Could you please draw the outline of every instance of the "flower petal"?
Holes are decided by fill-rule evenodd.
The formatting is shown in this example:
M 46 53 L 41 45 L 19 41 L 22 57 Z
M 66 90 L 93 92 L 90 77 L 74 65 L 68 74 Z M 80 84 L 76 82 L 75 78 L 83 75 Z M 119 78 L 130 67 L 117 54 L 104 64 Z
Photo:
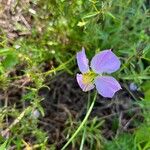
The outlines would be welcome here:
M 88 65 L 89 61 L 86 56 L 85 51 L 84 47 L 83 49 L 82 47 L 82 51 L 78 52 L 76 56 L 77 60 L 77 62 L 79 69 L 82 73 L 87 73 L 89 70 L 89 63 Z
M 117 91 L 121 89 L 121 87 L 117 80 L 115 78 L 107 76 L 98 76 L 95 80 L 96 90 L 97 88 L 98 93 L 104 97 L 112 98 Z
M 116 55 L 110 50 L 105 50 L 95 55 L 92 59 L 91 63 L 91 67 L 93 71 L 99 74 L 100 73 L 111 73 L 117 71 L 120 67 L 120 63 L 121 65 L 120 61 Z
M 94 84 L 90 83 L 91 84 L 84 84 L 83 81 L 83 75 L 81 74 L 77 74 L 76 77 L 78 83 L 81 89 L 86 92 L 87 91 L 89 91 L 93 89 L 94 88 Z

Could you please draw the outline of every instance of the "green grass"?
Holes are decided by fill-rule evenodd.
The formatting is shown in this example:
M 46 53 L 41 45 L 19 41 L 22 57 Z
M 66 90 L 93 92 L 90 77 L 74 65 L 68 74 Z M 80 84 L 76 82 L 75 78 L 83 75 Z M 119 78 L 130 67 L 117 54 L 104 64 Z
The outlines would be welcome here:
M 64 130 L 68 144 L 64 145 L 65 150 L 68 145 L 74 147 L 78 145 L 80 150 L 84 149 L 88 145 L 91 150 L 99 149 L 118 150 L 148 150 L 150 147 L 150 135 L 149 131 L 150 119 L 149 113 L 150 87 L 150 26 L 150 5 L 148 1 L 144 0 L 133 1 L 131 0 L 107 0 L 103 1 L 89 0 L 85 1 L 81 0 L 72 1 L 60 0 L 30 0 L 31 4 L 22 6 L 19 0 L 15 5 L 22 9 L 23 15 L 28 15 L 32 17 L 30 34 L 25 36 L 20 36 L 14 40 L 10 40 L 1 27 L 0 32 L 0 89 L 4 91 L 4 104 L 0 106 L 0 131 L 12 131 L 7 140 L 2 136 L 0 136 L 0 149 L 4 149 L 15 145 L 15 149 L 20 150 L 24 147 L 29 148 L 32 146 L 35 149 L 46 149 L 56 150 L 56 143 L 48 144 L 48 134 L 38 127 L 38 119 L 33 118 L 31 114 L 37 108 L 43 116 L 45 111 L 40 103 L 42 99 L 38 94 L 38 90 L 42 87 L 47 86 L 45 82 L 48 77 L 51 80 L 56 78 L 58 74 L 66 72 L 73 78 L 78 69 L 76 63 L 75 54 L 84 46 L 90 59 L 96 53 L 102 50 L 111 48 L 116 55 L 119 56 L 122 63 L 120 70 L 112 75 L 123 83 L 135 82 L 138 86 L 138 90 L 144 94 L 142 101 L 140 98 L 136 99 L 142 110 L 142 116 L 143 118 L 138 127 L 133 133 L 123 133 L 116 137 L 112 140 L 108 140 L 103 137 L 101 125 L 105 119 L 98 118 L 79 120 L 68 119 L 70 126 Z M 19 100 L 19 107 L 16 103 L 10 106 L 6 96 L 9 91 L 11 86 L 15 80 L 19 80 L 23 78 L 32 82 L 32 86 L 26 86 L 25 82 L 22 83 L 23 89 L 27 91 Z M 33 136 L 36 142 L 32 145 L 25 141 L 24 137 L 30 134 Z M 18 23 L 15 27 L 19 32 L 28 31 L 24 25 Z M 16 70 L 19 68 L 19 74 L 11 77 L 10 73 Z M 48 70 L 44 70 L 44 63 L 50 62 L 50 66 Z M 31 105 L 24 109 L 24 102 L 29 102 Z M 35 9 L 36 14 L 29 13 L 29 9 Z M 7 120 L 10 116 L 12 120 L 10 125 Z M 89 108 L 86 115 L 88 116 L 91 110 Z M 90 98 L 90 104 L 94 100 Z M 5 136 L 9 134 L 8 132 Z

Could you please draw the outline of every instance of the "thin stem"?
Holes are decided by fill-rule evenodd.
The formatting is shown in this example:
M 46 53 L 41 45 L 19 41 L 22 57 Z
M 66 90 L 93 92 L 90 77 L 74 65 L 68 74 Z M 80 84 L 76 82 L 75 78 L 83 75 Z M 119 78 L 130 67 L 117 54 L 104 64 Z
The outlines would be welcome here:
M 86 115 L 82 122 L 78 128 L 68 141 L 62 148 L 61 150 L 65 150 L 65 149 L 72 141 L 77 135 L 85 124 L 93 108 L 95 102 L 96 100 L 97 94 L 96 92 L 93 100 Z
M 80 146 L 80 150 L 83 150 L 83 148 L 85 140 L 86 132 L 87 122 L 85 122 L 84 127 L 84 129 L 81 142 Z M 90 93 L 89 91 L 88 97 L 88 101 L 87 110 L 89 109 L 90 105 L 90 96 L 91 98 Z
M 84 143 L 85 141 L 86 129 L 86 123 L 84 129 L 82 139 L 80 147 L 80 150 L 83 150 Z

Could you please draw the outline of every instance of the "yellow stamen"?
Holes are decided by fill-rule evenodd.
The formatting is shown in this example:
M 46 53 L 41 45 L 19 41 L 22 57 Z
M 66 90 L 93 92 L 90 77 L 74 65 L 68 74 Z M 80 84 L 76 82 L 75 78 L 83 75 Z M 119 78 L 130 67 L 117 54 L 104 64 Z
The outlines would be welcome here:
M 92 82 L 93 82 L 93 81 L 96 76 L 97 75 L 93 72 L 89 72 L 84 74 L 83 75 L 83 82 L 84 84 L 88 84 Z

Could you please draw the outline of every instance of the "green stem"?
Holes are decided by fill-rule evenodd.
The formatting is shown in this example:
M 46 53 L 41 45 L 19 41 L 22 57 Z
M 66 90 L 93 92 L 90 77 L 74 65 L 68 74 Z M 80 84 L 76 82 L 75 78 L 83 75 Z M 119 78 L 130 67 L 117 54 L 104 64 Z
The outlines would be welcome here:
M 83 150 L 84 142 L 85 142 L 86 130 L 86 124 L 85 124 L 83 133 L 82 140 L 80 145 L 80 149 L 78 150 Z
M 85 140 L 86 136 L 85 138 L 86 134 L 86 130 L 87 126 L 86 127 L 87 123 L 86 121 L 83 127 L 84 129 L 81 142 L 80 147 L 80 149 L 78 150 L 83 150 L 83 148 Z M 89 91 L 88 97 L 88 101 L 87 110 L 89 109 L 90 105 L 90 96 L 91 98 L 90 93 Z
M 93 108 L 95 101 L 96 101 L 97 93 L 96 93 L 92 102 L 86 115 L 84 119 L 78 128 L 68 141 L 62 148 L 61 150 L 65 150 L 65 149 L 72 141 L 77 135 L 85 124 Z

